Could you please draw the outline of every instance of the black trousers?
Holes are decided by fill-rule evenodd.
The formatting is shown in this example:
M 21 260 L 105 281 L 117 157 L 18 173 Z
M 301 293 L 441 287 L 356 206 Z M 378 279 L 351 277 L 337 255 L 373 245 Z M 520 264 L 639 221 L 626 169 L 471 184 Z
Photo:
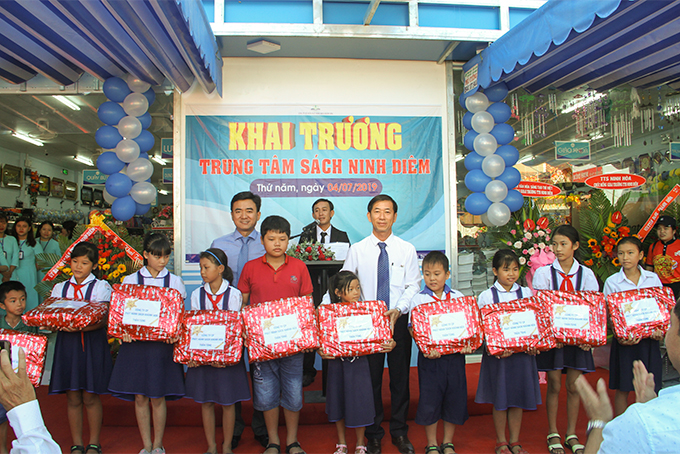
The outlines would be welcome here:
M 383 439 L 385 432 L 381 425 L 384 418 L 384 411 L 382 399 L 382 383 L 384 370 L 385 354 L 387 359 L 390 382 L 391 413 L 389 430 L 392 437 L 406 436 L 408 431 L 407 419 L 410 398 L 409 381 L 412 340 L 407 328 L 408 315 L 401 315 L 395 325 L 393 337 L 397 346 L 389 353 L 379 353 L 368 356 L 369 367 L 371 375 L 376 417 L 375 415 L 374 424 L 366 428 L 366 437 L 370 439 Z

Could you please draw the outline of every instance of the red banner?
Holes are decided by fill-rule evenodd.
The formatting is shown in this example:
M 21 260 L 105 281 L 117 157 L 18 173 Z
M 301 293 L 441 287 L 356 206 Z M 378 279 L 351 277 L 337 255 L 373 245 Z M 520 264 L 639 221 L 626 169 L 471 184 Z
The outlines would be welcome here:
M 675 185 L 659 204 L 652 213 L 649 218 L 637 234 L 637 236 L 642 242 L 655 225 L 659 217 L 660 213 L 666 209 L 680 194 L 680 185 Z
M 548 183 L 527 181 L 521 181 L 516 189 L 525 197 L 551 197 L 556 195 L 560 193 L 561 189 L 554 185 Z
M 597 175 L 586 178 L 585 184 L 591 187 L 606 190 L 614 190 L 635 188 L 641 186 L 646 182 L 645 178 L 639 175 L 632 174 L 612 173 L 610 174 Z

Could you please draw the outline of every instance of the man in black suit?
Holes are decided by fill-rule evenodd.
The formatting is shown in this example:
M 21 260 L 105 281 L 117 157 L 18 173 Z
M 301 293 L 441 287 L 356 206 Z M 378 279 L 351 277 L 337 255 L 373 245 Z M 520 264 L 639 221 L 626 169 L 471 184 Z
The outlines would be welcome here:
M 325 199 L 317 199 L 312 206 L 312 214 L 315 221 L 304 228 L 299 241 L 301 243 L 307 242 L 327 244 L 341 242 L 346 243 L 350 243 L 347 233 L 332 226 L 330 221 L 334 215 L 334 207 L 332 201 Z M 303 369 L 303 386 L 309 386 L 314 380 L 317 371 L 314 367 L 315 357 L 316 353 L 305 353 Z M 321 277 L 322 271 L 318 268 L 310 268 L 310 273 L 313 284 L 313 297 L 315 305 L 317 308 L 321 301 Z M 333 274 L 339 270 L 342 266 L 338 266 L 333 272 Z

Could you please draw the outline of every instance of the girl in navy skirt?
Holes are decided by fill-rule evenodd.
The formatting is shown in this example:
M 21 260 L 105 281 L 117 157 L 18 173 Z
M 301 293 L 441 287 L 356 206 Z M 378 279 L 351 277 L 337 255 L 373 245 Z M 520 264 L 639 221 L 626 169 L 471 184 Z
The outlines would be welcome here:
M 335 422 L 338 434 L 335 454 L 348 454 L 348 448 L 346 438 L 346 427 L 355 428 L 357 441 L 356 442 L 355 454 L 366 454 L 367 450 L 364 441 L 365 428 L 373 424 L 375 413 L 373 402 L 373 393 L 367 356 L 335 358 L 326 354 L 319 350 L 321 357 L 328 360 L 326 410 L 330 422 Z M 349 271 L 342 271 L 332 277 L 329 287 L 329 294 L 332 303 L 346 303 L 359 301 L 361 297 L 361 290 L 358 278 L 355 274 Z M 383 345 L 383 352 L 391 351 L 394 346 L 394 341 Z
M 658 394 L 661 387 L 662 363 L 659 342 L 663 337 L 664 333 L 657 329 L 650 338 L 640 339 L 639 338 L 617 339 L 611 344 L 609 388 L 616 390 L 614 405 L 615 411 L 617 416 L 623 413 L 628 406 L 628 397 L 630 392 L 634 391 L 633 382 L 633 363 L 639 360 L 645 365 L 647 370 L 654 374 L 655 390 Z M 638 238 L 630 236 L 622 238 L 617 245 L 617 256 L 621 264 L 621 270 L 607 279 L 603 291 L 606 296 L 613 293 L 644 288 L 662 287 L 662 282 L 654 272 L 644 270 L 640 265 L 644 256 L 642 244 Z
M 109 385 L 109 389 L 113 395 L 125 400 L 134 400 L 137 420 L 144 447 L 139 454 L 165 454 L 162 442 L 165 428 L 166 414 L 166 400 L 180 399 L 185 393 L 183 365 L 173 362 L 173 340 L 165 342 L 153 341 L 132 341 L 129 336 L 125 335 L 114 366 Z M 171 246 L 166 236 L 160 233 L 151 233 L 145 237 L 143 245 L 144 266 L 137 272 L 125 277 L 122 283 L 174 288 L 179 291 L 183 298 L 186 298 L 186 291 L 182 280 L 168 271 L 165 267 L 168 263 Z M 151 421 L 153 417 L 153 441 L 151 435 Z
M 202 419 L 208 447 L 207 453 L 217 454 L 217 447 L 215 433 L 215 403 L 222 405 L 222 424 L 224 439 L 222 453 L 232 453 L 231 442 L 233 436 L 235 421 L 235 402 L 250 400 L 250 390 L 244 360 L 242 359 L 237 365 L 225 366 L 220 364 L 197 366 L 190 362 L 186 377 L 186 396 L 202 404 Z M 204 285 L 192 292 L 191 299 L 191 310 L 223 310 L 240 311 L 242 303 L 242 296 L 240 291 L 230 285 L 233 278 L 233 274 L 227 263 L 227 257 L 221 249 L 211 248 L 200 254 L 200 270 Z
M 81 329 L 66 328 L 58 332 L 56 339 L 53 368 L 49 388 L 49 394 L 67 393 L 67 412 L 73 444 L 71 453 L 102 453 L 99 442 L 103 413 L 100 394 L 108 394 L 107 387 L 112 369 L 112 360 L 106 332 L 106 320 Z M 51 296 L 57 298 L 71 298 L 96 302 L 109 302 L 111 297 L 111 288 L 107 281 L 96 279 L 92 272 L 96 269 L 99 258 L 97 247 L 90 242 L 80 242 L 71 251 L 70 263 L 73 276 L 68 281 L 57 284 L 52 290 Z M 89 444 L 83 447 L 83 407 L 86 409 L 89 429 Z
M 557 427 L 557 417 L 562 374 L 566 372 L 567 404 L 567 428 L 565 442 L 570 450 L 576 454 L 583 454 L 584 448 L 575 433 L 580 403 L 580 398 L 574 385 L 577 378 L 585 372 L 593 372 L 595 369 L 590 345 L 560 347 L 541 353 L 537 356 L 538 371 L 546 371 L 548 383 L 546 405 L 549 427 L 547 442 L 550 454 L 565 454 Z M 557 258 L 553 263 L 540 268 L 536 271 L 532 282 L 534 290 L 589 291 L 599 291 L 599 283 L 591 270 L 582 266 L 574 257 L 579 247 L 579 233 L 572 225 L 560 225 L 552 234 L 552 250 Z
M 519 441 L 523 410 L 535 410 L 541 401 L 535 350 L 531 350 L 526 353 L 505 352 L 499 357 L 484 353 L 482 360 L 475 403 L 493 403 L 493 417 L 497 440 L 495 452 L 499 454 L 526 454 Z M 519 259 L 513 251 L 508 249 L 501 249 L 494 255 L 492 264 L 494 273 L 497 279 L 493 286 L 480 294 L 477 300 L 479 307 L 531 297 L 533 292 L 528 288 L 519 286 L 516 282 L 519 276 Z M 506 425 L 510 436 L 506 439 Z

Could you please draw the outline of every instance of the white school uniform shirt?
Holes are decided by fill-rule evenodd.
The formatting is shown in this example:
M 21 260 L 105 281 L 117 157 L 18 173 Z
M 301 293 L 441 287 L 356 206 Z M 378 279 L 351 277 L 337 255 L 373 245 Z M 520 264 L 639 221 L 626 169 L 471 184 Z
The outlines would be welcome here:
M 87 291 L 88 287 L 93 280 L 96 281 L 89 301 L 94 302 L 110 302 L 111 298 L 112 289 L 109 283 L 104 280 L 97 280 L 92 273 L 83 281 L 83 286 L 81 289 L 82 297 L 84 298 Z M 50 296 L 56 298 L 62 298 L 63 288 L 66 284 L 66 282 L 62 282 L 55 285 L 53 288 Z M 68 298 L 74 298 L 75 289 L 73 285 L 77 284 L 74 276 L 69 279 L 70 284 L 66 296 Z
M 662 287 L 663 285 L 656 273 L 645 270 L 638 265 L 638 268 L 641 273 L 641 275 L 636 286 L 635 284 L 627 278 L 623 269 L 611 276 L 607 279 L 604 285 L 603 292 L 606 295 L 613 293 L 646 288 Z
M 223 310 L 240 311 L 242 304 L 242 293 L 236 288 L 232 286 L 229 296 L 229 300 L 225 306 L 224 300 L 220 300 Z M 209 283 L 204 283 L 203 288 L 207 294 L 214 295 L 221 295 L 226 292 L 230 285 L 229 281 L 223 279 L 220 287 L 217 293 L 213 293 Z M 199 287 L 192 292 L 191 299 L 191 310 L 201 310 L 200 299 L 200 294 L 201 288 Z M 206 294 L 206 299 L 205 304 L 206 310 L 212 310 L 212 304 Z
M 169 272 L 165 267 L 156 277 L 152 277 L 145 265 L 138 271 L 125 277 L 122 284 L 140 284 L 137 275 L 141 274 L 144 279 L 143 285 L 161 287 L 163 287 L 165 277 Z M 181 278 L 171 273 L 170 274 L 169 287 L 178 290 L 182 296 L 184 300 L 187 295 L 185 287 Z
M 599 284 L 592 270 L 583 266 L 574 258 L 572 266 L 568 273 L 570 279 L 576 291 L 599 291 Z M 534 290 L 553 290 L 552 279 L 551 266 L 555 267 L 558 273 L 556 273 L 557 281 L 557 289 L 559 289 L 563 280 L 559 272 L 565 272 L 561 267 L 557 258 L 552 265 L 545 265 L 537 270 L 533 278 L 532 283 Z M 581 288 L 576 288 L 577 280 L 576 274 L 580 265 L 582 268 L 582 279 Z
M 518 299 L 517 290 L 521 288 L 521 292 L 522 298 L 527 298 L 533 296 L 531 289 L 519 286 L 517 283 L 514 283 L 510 291 L 506 291 L 504 287 L 497 281 L 491 286 L 498 291 L 499 301 L 500 303 L 513 301 Z M 487 305 L 494 304 L 493 295 L 491 287 L 480 294 L 477 298 L 477 304 L 480 309 Z
M 423 304 L 430 303 L 436 301 L 434 293 L 426 286 L 421 292 L 415 295 L 411 301 L 409 309 L 409 314 L 408 323 L 410 327 L 411 321 L 411 311 L 417 306 Z M 450 294 L 450 300 L 466 296 L 460 292 L 456 290 L 451 289 L 448 285 L 445 285 L 441 298 L 438 299 L 442 300 L 446 300 L 448 295 Z
M 390 286 L 390 309 L 397 308 L 404 314 L 409 311 L 411 301 L 415 295 L 419 293 L 421 278 L 415 246 L 392 234 L 385 240 L 390 266 L 389 272 Z M 343 266 L 343 270 L 353 271 L 357 276 L 361 284 L 362 294 L 362 300 L 369 301 L 377 299 L 377 270 L 378 258 L 380 254 L 379 239 L 372 234 L 370 236 L 351 246 Z

